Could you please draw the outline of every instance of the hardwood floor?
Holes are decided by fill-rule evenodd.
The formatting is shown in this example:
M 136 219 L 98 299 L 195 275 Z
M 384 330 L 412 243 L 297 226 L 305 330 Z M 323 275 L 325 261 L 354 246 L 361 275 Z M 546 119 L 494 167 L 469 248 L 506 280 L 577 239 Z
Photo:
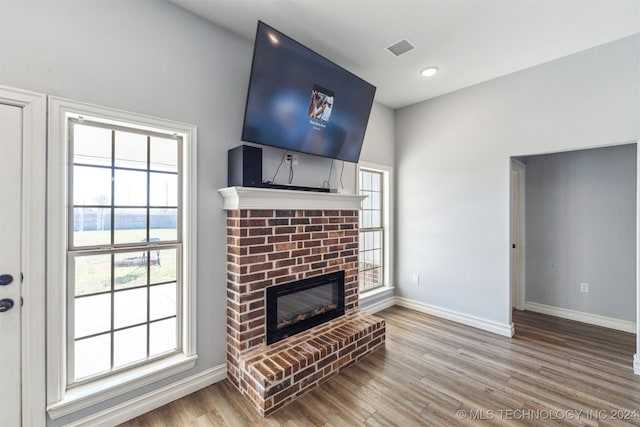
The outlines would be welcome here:
M 123 424 L 128 427 L 151 426 L 364 426 L 543 425 L 640 425 L 640 377 L 633 374 L 632 363 L 635 346 L 635 335 L 529 312 L 514 312 L 516 337 L 506 338 L 396 306 L 376 314 L 387 321 L 387 347 L 367 357 L 268 417 L 262 418 L 228 381 L 223 381 Z

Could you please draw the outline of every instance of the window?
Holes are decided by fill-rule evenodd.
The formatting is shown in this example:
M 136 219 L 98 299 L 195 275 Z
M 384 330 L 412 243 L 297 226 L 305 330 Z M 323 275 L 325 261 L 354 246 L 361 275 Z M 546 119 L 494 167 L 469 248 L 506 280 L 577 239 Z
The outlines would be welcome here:
M 359 287 L 362 292 L 388 285 L 390 275 L 388 271 L 389 255 L 387 250 L 389 238 L 389 184 L 389 168 L 359 166 L 359 195 L 367 196 L 362 203 L 362 207 L 360 211 L 359 260 Z
M 68 234 L 68 318 L 73 319 L 67 326 L 70 341 L 68 351 L 68 384 L 74 384 L 182 349 L 178 334 L 182 324 L 179 309 L 182 281 L 178 274 L 182 258 L 182 232 L 178 218 L 180 208 L 178 191 L 182 168 L 178 163 L 178 154 L 181 150 L 182 137 L 158 134 L 71 118 L 68 123 L 70 152 L 69 189 L 70 206 Z
M 49 236 L 51 276 L 60 278 L 60 286 L 54 286 L 52 298 L 64 303 L 50 316 L 49 341 L 58 342 L 55 362 L 49 362 L 50 386 L 58 392 L 48 406 L 53 418 L 70 412 L 66 405 L 77 409 L 97 402 L 88 390 L 99 386 L 116 389 L 124 384 L 146 383 L 180 365 L 187 370 L 195 361 L 195 158 L 195 127 L 127 113 L 111 111 L 63 100 L 52 99 L 52 122 L 61 138 L 53 141 L 50 165 L 66 165 L 51 169 L 49 195 L 61 194 L 50 203 L 52 231 Z M 66 160 L 56 164 L 54 157 Z M 87 400 L 85 406 L 77 401 Z

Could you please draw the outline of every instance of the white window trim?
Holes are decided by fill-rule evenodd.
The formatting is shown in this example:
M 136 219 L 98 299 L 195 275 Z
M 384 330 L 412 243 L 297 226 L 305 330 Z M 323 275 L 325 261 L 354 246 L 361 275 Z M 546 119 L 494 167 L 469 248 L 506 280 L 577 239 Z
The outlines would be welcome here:
M 191 368 L 196 364 L 196 274 L 197 164 L 197 126 L 55 97 L 49 97 L 49 126 L 47 228 L 47 409 L 50 418 L 55 419 Z M 182 203 L 185 208 L 182 227 L 185 238 L 183 266 L 184 295 L 183 304 L 183 350 L 181 354 L 152 362 L 136 368 L 67 390 L 66 359 L 66 301 L 67 211 L 68 158 L 67 119 L 71 116 L 95 117 L 107 122 L 125 122 L 132 127 L 147 130 L 171 129 L 183 137 L 184 174 L 183 179 Z
M 359 194 L 360 184 L 360 169 L 377 171 L 383 173 L 383 194 L 388 195 L 382 199 L 384 212 L 383 218 L 384 236 L 384 263 L 383 286 L 376 287 L 372 289 L 359 292 L 360 299 L 373 296 L 393 289 L 394 267 L 393 262 L 394 258 L 393 254 L 394 246 L 394 212 L 392 208 L 394 199 L 393 170 L 392 166 L 360 161 L 357 166 L 356 177 L 356 193 Z

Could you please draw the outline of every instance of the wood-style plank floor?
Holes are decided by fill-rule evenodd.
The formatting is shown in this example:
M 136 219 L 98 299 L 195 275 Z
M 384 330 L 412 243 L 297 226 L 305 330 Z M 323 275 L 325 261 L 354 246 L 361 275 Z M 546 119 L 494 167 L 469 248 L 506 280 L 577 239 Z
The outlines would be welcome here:
M 635 335 L 529 312 L 514 312 L 515 337 L 507 338 L 396 306 L 377 313 L 387 321 L 387 347 L 367 357 L 265 419 L 261 417 L 227 380 L 220 382 L 123 424 L 127 427 L 154 426 L 288 426 L 362 426 L 557 425 L 605 426 L 612 425 L 640 425 L 640 377 L 633 374 L 632 363 L 635 346 Z

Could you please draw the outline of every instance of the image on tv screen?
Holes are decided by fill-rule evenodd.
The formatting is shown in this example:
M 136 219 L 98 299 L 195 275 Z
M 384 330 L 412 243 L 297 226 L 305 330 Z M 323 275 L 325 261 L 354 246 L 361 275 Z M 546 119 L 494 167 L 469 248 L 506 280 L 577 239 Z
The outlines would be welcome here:
M 256 143 L 353 162 L 358 161 L 375 92 L 375 87 L 358 77 L 265 24 L 260 21 L 257 33 L 242 135 L 244 141 Z
M 310 99 L 308 115 L 313 118 L 319 119 L 324 122 L 328 122 L 330 118 L 333 106 L 334 100 L 333 92 L 325 89 L 315 84 L 311 93 L 311 99 Z

